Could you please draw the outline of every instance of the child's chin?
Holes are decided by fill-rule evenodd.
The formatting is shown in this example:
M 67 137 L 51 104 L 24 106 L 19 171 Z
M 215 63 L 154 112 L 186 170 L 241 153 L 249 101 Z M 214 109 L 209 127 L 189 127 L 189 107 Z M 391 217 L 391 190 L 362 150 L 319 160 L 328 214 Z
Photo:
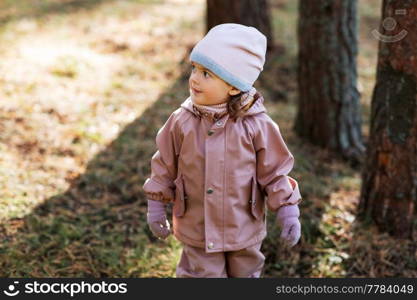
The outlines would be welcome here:
M 203 99 L 199 99 L 201 98 L 197 96 L 197 98 L 195 95 L 191 95 L 193 102 L 197 103 L 195 104 L 204 105 L 208 105 L 204 103 L 205 102 L 201 100 Z

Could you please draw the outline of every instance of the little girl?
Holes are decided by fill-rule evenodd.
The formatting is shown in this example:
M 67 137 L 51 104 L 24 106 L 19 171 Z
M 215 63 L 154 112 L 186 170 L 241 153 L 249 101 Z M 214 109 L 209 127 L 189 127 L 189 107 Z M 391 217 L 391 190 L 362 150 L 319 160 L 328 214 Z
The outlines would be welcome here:
M 147 221 L 154 236 L 165 239 L 171 232 L 164 205 L 173 202 L 173 234 L 183 245 L 182 255 L 176 269 L 176 277 L 260 277 L 265 258 L 260 250 L 262 242 L 266 235 L 266 208 L 276 214 L 277 223 L 282 227 L 281 240 L 291 247 L 297 243 L 300 237 L 300 228 L 298 203 L 302 201 L 297 182 L 287 175 L 293 168 L 294 160 L 281 135 L 278 125 L 266 114 L 263 96 L 252 86 L 263 69 L 267 44 L 266 37 L 255 28 L 229 22 L 213 27 L 191 52 L 190 59 L 192 70 L 189 79 L 190 96 L 170 116 L 156 136 L 157 152 L 153 155 L 151 163 L 151 176 L 145 182 L 143 187 L 148 203 Z

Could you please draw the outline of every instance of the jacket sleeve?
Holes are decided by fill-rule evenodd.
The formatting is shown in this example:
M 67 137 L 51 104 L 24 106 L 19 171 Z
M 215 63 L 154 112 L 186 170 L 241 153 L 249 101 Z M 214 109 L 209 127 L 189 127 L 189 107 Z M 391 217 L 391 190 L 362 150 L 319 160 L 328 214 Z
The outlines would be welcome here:
M 268 210 L 276 212 L 281 206 L 298 204 L 301 200 L 301 195 L 299 190 L 297 181 L 287 174 L 292 170 L 294 163 L 294 158 L 284 142 L 278 126 L 266 113 L 257 123 L 257 129 L 255 130 L 254 145 L 256 153 L 257 167 L 257 180 L 262 189 L 263 193 L 267 195 L 267 200 L 266 202 Z
M 178 158 L 181 141 L 180 127 L 178 120 L 178 113 L 174 112 L 170 116 L 164 125 L 159 130 L 156 137 L 156 142 L 157 150 L 152 157 L 151 162 L 151 174 L 150 178 L 147 178 L 143 186 L 146 199 L 161 201 L 165 203 L 172 202 L 174 201 L 175 186 L 174 181 L 177 175 Z

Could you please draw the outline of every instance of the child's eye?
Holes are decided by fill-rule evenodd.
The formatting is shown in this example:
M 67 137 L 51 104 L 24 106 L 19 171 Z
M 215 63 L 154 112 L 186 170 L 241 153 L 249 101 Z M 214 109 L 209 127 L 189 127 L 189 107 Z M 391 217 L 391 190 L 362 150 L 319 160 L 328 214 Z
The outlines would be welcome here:
M 210 77 L 210 73 L 206 71 L 203 71 L 204 78 L 205 77 L 207 78 Z M 193 72 L 196 68 L 194 65 L 191 65 L 191 71 Z

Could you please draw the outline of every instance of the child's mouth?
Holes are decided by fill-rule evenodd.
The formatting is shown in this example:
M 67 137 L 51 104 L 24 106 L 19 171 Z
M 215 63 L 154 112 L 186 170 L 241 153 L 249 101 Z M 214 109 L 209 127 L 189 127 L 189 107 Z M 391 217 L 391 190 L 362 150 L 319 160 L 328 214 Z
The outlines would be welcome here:
M 191 89 L 193 93 L 193 94 L 197 95 L 201 93 L 201 91 L 199 91 L 191 87 Z

